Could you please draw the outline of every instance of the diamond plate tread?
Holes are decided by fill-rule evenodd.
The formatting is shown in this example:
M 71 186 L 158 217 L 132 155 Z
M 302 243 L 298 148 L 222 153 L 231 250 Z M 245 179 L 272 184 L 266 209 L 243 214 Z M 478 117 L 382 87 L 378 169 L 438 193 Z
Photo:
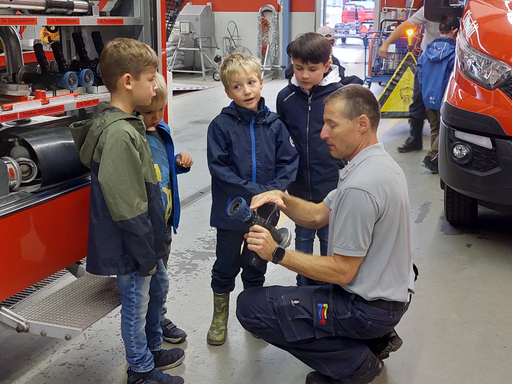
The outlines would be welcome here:
M 117 287 L 117 279 L 114 277 L 109 277 L 86 274 L 86 275 L 69 284 L 50 295 L 39 302 L 17 313 L 29 322 L 38 322 L 65 327 L 76 328 L 83 330 L 90 326 L 121 304 Z

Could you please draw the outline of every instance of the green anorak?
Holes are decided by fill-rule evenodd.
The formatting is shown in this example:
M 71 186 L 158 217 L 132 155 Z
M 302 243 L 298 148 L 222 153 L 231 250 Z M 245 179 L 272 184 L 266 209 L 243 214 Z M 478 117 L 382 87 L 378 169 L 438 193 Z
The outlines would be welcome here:
M 124 112 L 108 103 L 99 103 L 93 119 L 72 123 L 70 129 L 82 163 L 91 169 L 90 215 L 87 262 L 87 271 L 93 274 L 104 275 L 119 275 L 128 274 L 138 270 L 141 275 L 148 275 L 150 270 L 156 265 L 156 261 L 165 255 L 165 227 L 162 202 L 149 146 L 146 140 L 144 123 L 141 118 Z

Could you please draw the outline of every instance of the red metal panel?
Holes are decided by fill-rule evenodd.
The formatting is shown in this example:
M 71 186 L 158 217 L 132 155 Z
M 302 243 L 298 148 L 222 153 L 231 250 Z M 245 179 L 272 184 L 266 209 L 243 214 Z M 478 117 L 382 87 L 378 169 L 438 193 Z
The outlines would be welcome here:
M 2 242 L 0 260 L 0 301 L 9 297 L 81 259 L 86 257 L 89 216 L 89 198 L 90 188 L 86 187 L 28 209 L 20 211 L 0 219 L 0 230 Z

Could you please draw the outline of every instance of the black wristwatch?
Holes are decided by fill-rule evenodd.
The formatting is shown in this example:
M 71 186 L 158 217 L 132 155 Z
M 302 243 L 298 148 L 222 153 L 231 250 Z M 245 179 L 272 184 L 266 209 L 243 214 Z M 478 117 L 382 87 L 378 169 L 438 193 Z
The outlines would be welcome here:
M 278 264 L 283 258 L 285 254 L 286 250 L 285 248 L 280 245 L 278 245 L 273 252 L 273 256 L 272 261 L 274 264 Z

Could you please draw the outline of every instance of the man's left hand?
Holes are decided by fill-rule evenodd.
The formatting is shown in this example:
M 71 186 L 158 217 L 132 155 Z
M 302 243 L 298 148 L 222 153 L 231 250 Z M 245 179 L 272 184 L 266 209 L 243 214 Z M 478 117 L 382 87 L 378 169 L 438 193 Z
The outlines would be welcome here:
M 267 261 L 272 261 L 274 249 L 278 246 L 267 229 L 259 225 L 255 225 L 250 228 L 250 232 L 244 235 L 248 245 L 248 249 L 255 252 L 263 259 Z

